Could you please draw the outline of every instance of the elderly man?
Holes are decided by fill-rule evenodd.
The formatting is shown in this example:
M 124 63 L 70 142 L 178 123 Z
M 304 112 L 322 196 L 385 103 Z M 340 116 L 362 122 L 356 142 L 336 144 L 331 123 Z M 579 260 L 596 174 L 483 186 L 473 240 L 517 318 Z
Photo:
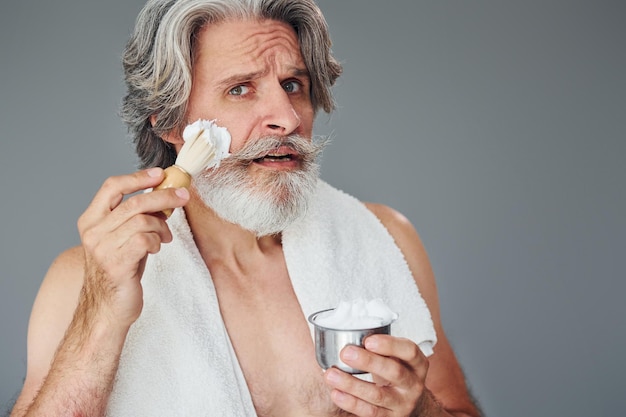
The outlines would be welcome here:
M 479 414 L 468 393 L 461 369 L 442 329 L 434 278 L 418 235 L 404 217 L 387 206 L 360 203 L 318 179 L 316 160 L 324 141 L 313 141 L 313 121 L 318 109 L 333 110 L 330 89 L 342 70 L 331 54 L 325 19 L 312 0 L 150 0 L 141 12 L 124 58 L 128 91 L 122 112 L 134 136 L 144 171 L 108 178 L 78 222 L 82 245 L 60 255 L 47 274 L 35 302 L 29 328 L 27 377 L 11 416 L 201 416 L 450 416 L 475 416 Z M 317 363 L 307 315 L 348 297 L 382 297 L 400 316 L 392 334 L 366 337 L 363 347 L 349 346 L 341 351 L 343 363 L 369 373 L 365 379 L 332 367 L 324 372 Z M 214 120 L 231 133 L 230 157 L 194 178 L 192 187 L 136 193 L 159 185 L 183 144 L 181 132 L 188 123 L 200 119 Z M 174 207 L 172 218 L 156 214 Z

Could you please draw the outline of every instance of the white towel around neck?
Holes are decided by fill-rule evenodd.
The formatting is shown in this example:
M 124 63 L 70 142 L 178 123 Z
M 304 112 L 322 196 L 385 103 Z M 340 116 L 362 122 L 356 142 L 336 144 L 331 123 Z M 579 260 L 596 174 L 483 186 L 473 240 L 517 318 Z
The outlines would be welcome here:
M 142 280 L 144 291 L 144 306 L 141 314 L 130 330 L 123 350 L 107 413 L 111 417 L 208 416 L 241 417 L 256 416 L 252 400 L 222 319 L 215 290 L 208 270 L 198 251 L 182 210 L 175 210 L 169 222 L 174 238 L 173 242 L 163 246 L 159 253 L 149 257 Z M 392 326 L 392 334 L 409 338 L 418 344 L 426 355 L 430 355 L 436 339 L 430 313 L 419 292 L 402 254 L 381 222 L 359 201 L 320 180 L 317 193 L 306 216 L 288 228 L 283 234 L 283 251 L 291 280 L 305 317 L 319 310 L 335 307 L 343 300 L 382 298 L 400 317 Z

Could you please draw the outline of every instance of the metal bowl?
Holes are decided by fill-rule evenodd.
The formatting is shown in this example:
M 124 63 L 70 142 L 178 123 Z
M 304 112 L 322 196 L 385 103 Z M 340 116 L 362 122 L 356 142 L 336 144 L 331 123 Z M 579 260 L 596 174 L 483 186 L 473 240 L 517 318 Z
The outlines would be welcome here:
M 367 372 L 353 368 L 345 364 L 340 358 L 340 352 L 345 346 L 350 345 L 363 346 L 363 340 L 367 337 L 373 334 L 390 334 L 391 323 L 379 327 L 364 329 L 337 329 L 321 326 L 316 323 L 316 318 L 329 312 L 335 309 L 327 309 L 312 314 L 308 317 L 308 321 L 313 324 L 316 355 L 317 363 L 324 369 L 335 367 L 351 374 L 363 374 Z

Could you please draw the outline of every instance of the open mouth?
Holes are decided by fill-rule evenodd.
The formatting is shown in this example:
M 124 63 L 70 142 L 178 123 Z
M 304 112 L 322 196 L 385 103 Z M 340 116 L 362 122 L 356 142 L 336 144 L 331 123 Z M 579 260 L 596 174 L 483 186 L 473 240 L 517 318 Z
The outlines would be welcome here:
M 299 157 L 297 152 L 285 146 L 281 146 L 280 148 L 269 152 L 264 156 L 253 160 L 255 162 L 259 163 L 266 162 L 283 162 L 298 161 Z
M 255 159 L 254 162 L 266 162 L 264 161 L 273 162 L 279 162 L 290 161 L 295 159 L 295 155 L 289 154 L 269 154 L 261 158 Z

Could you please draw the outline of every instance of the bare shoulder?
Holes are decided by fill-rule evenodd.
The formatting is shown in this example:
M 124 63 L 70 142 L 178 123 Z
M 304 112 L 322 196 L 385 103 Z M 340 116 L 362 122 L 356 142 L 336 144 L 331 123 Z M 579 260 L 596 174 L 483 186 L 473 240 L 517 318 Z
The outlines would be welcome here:
M 43 280 L 33 305 L 29 322 L 27 346 L 27 373 L 23 389 L 17 404 L 28 405 L 40 387 L 48 372 L 57 347 L 64 336 L 65 332 L 73 317 L 83 283 L 83 273 L 84 255 L 81 247 L 74 247 L 60 254 L 51 265 Z
M 365 202 L 365 206 L 373 213 L 377 216 L 382 223 L 388 228 L 391 226 L 402 227 L 412 227 L 409 221 L 403 214 L 396 210 L 386 205 L 381 204 L 377 203 Z
M 379 219 L 391 235 L 403 254 L 413 275 L 418 287 L 429 307 L 434 318 L 438 319 L 439 309 L 434 275 L 424 246 L 418 233 L 408 218 L 398 211 L 386 205 L 373 203 L 365 203 L 366 207 Z
M 31 314 L 31 321 L 29 324 L 29 331 L 33 324 L 33 319 L 37 320 L 43 318 L 39 315 L 52 315 L 51 319 L 58 320 L 64 318 L 64 314 L 70 313 L 70 319 L 73 314 L 83 282 L 84 262 L 84 253 L 81 246 L 77 246 L 69 249 L 60 254 L 53 262 L 49 268 L 43 280 L 33 306 L 33 310 Z
M 412 224 L 403 214 L 385 205 L 369 203 L 365 203 L 366 207 L 375 215 L 387 229 L 402 252 L 412 273 L 421 294 L 430 310 L 438 340 L 434 348 L 434 354 L 429 357 L 429 371 L 426 382 L 427 386 L 447 410 L 455 410 L 457 415 L 477 416 L 479 413 L 468 392 L 463 373 L 455 354 L 445 333 L 442 325 L 436 281 L 427 253 L 417 232 Z
M 377 217 L 390 233 L 404 254 L 410 264 L 414 257 L 418 257 L 420 261 L 427 261 L 427 257 L 425 249 L 419 236 L 416 230 L 408 218 L 398 211 L 386 205 L 375 203 L 364 203 L 367 208 Z
M 398 211 L 386 205 L 366 202 L 365 205 L 382 223 L 396 240 L 400 240 L 404 243 L 421 243 L 415 229 L 407 217 Z M 415 239 L 419 242 L 410 242 Z M 396 243 L 401 244 L 401 242 Z

